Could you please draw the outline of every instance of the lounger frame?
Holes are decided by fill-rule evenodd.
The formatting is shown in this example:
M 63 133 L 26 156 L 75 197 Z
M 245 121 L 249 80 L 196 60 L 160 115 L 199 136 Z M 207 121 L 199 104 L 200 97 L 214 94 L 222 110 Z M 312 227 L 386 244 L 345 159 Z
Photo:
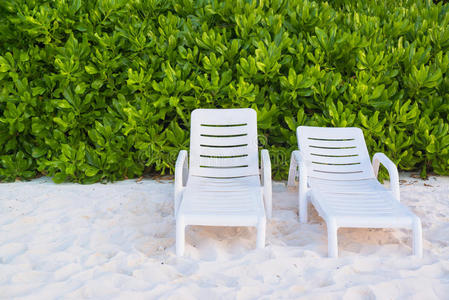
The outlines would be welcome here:
M 272 206 L 271 165 L 268 150 L 261 150 L 261 168 L 259 169 L 257 126 L 257 115 L 253 109 L 195 109 L 191 116 L 190 155 L 189 160 L 187 151 L 183 150 L 179 153 L 175 168 L 175 175 L 174 208 L 176 219 L 176 252 L 178 256 L 183 256 L 185 248 L 185 231 L 187 226 L 192 225 L 225 226 L 253 226 L 257 228 L 257 248 L 265 247 L 266 219 L 271 218 Z
M 288 182 L 288 186 L 295 186 L 297 178 L 299 187 L 298 191 L 299 217 L 301 223 L 306 223 L 308 216 L 308 202 L 312 204 L 326 223 L 328 234 L 328 256 L 333 257 L 338 257 L 338 245 L 337 232 L 339 228 L 345 227 L 368 228 L 404 228 L 411 229 L 413 233 L 413 254 L 422 257 L 422 228 L 420 219 L 407 207 L 400 203 L 399 177 L 396 165 L 383 153 L 375 153 L 371 163 L 362 130 L 358 128 L 329 128 L 301 126 L 297 128 L 298 150 L 292 152 L 291 158 Z M 390 180 L 389 190 L 377 181 L 378 170 L 381 164 L 385 166 L 389 174 Z

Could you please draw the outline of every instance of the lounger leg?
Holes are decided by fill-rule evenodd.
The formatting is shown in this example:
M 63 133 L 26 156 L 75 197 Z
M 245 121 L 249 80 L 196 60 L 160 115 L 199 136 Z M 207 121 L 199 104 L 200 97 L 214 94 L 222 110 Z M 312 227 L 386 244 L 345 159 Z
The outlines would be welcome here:
M 266 226 L 266 220 L 262 220 L 264 221 L 260 221 L 257 227 L 257 236 L 256 247 L 259 249 L 261 249 L 265 247 Z
M 413 254 L 418 257 L 422 257 L 423 255 L 422 242 L 422 227 L 420 219 L 416 217 L 414 220 L 413 225 Z
M 300 223 L 307 223 L 308 221 L 308 201 L 307 197 L 308 197 L 307 193 L 308 192 L 301 189 L 299 191 L 299 215 Z
M 334 258 L 338 257 L 338 241 L 337 234 L 338 228 L 334 220 L 330 220 L 327 222 L 328 242 L 328 256 Z
M 182 256 L 184 255 L 185 243 L 185 226 L 183 220 L 179 220 L 179 218 L 176 222 L 176 255 L 178 256 Z

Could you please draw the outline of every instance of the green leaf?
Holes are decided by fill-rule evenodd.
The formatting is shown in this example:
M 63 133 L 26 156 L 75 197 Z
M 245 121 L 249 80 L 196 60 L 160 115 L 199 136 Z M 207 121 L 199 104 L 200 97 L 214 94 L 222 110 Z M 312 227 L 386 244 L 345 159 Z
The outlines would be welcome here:
M 89 66 L 85 66 L 85 69 L 87 73 L 93 75 L 93 74 L 97 74 L 98 72 L 97 68 L 96 67 L 92 65 L 87 65 Z
M 49 151 L 44 147 L 34 147 L 32 150 L 32 157 L 34 158 L 38 158 L 43 156 Z
M 370 99 L 375 99 L 379 98 L 382 94 L 385 88 L 385 86 L 386 85 L 382 84 L 378 86 L 373 90 L 373 92 L 370 97 Z
M 64 100 L 59 100 L 58 102 L 57 100 L 57 105 L 59 108 L 68 109 L 72 108 L 72 104 L 71 106 L 70 103 L 68 101 Z
M 288 126 L 290 130 L 295 131 L 296 129 L 296 123 L 293 119 L 292 117 L 285 117 L 284 119 Z
M 62 183 L 66 181 L 67 177 L 67 175 L 63 173 L 59 172 L 60 173 L 56 173 L 53 177 L 54 178 L 52 178 L 55 183 Z
M 83 82 L 83 83 L 78 84 L 75 88 L 75 93 L 79 95 L 79 94 L 83 94 L 88 86 L 88 84 L 87 84 Z
M 100 170 L 92 166 L 88 166 L 85 171 L 86 176 L 91 177 L 96 175 L 99 171 Z
M 32 96 L 36 96 L 44 94 L 46 90 L 44 87 L 35 87 L 33 88 L 32 89 Z
M 92 88 L 97 89 L 101 88 L 101 87 L 103 84 L 103 80 L 95 80 L 92 84 Z

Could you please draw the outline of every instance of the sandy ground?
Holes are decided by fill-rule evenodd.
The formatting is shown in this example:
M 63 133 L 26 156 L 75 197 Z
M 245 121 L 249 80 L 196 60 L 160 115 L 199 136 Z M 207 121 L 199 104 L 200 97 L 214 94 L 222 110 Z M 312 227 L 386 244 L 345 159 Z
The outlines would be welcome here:
M 54 184 L 47 177 L 31 181 L 0 184 L 0 299 L 243 299 L 449 299 L 449 177 L 433 177 L 425 181 L 401 174 L 401 200 L 422 218 L 425 257 L 421 259 L 411 256 L 411 234 L 408 230 L 372 229 L 340 229 L 339 234 L 340 257 L 336 259 L 327 258 L 327 241 L 325 224 L 313 209 L 309 224 L 299 224 L 297 216 L 297 192 L 286 188 L 285 183 L 277 182 L 273 184 L 274 217 L 267 225 L 267 247 L 262 250 L 255 250 L 255 228 L 191 227 L 187 230 L 186 257 L 180 258 L 175 257 L 175 223 L 173 215 L 173 185 L 172 181 L 130 180 L 109 184 L 80 185 L 76 184 Z

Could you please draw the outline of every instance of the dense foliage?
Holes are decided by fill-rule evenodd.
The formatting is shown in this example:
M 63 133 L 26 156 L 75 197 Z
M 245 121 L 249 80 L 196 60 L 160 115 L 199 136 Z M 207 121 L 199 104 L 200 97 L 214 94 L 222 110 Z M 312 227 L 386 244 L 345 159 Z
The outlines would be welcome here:
M 434 171 L 439 174 L 449 174 L 449 5 L 430 1 L 345 1 L 269 0 L 263 1 L 145 0 L 1 0 L 0 9 L 0 180 L 26 179 L 43 174 L 54 176 L 55 181 L 93 182 L 139 176 L 145 173 L 165 173 L 172 171 L 178 149 L 188 149 L 190 112 L 195 108 L 218 107 L 252 107 L 257 110 L 261 145 L 271 150 L 275 178 L 285 178 L 290 151 L 296 148 L 295 128 L 302 124 L 322 126 L 355 126 L 363 128 L 370 152 L 384 151 L 404 170 Z

